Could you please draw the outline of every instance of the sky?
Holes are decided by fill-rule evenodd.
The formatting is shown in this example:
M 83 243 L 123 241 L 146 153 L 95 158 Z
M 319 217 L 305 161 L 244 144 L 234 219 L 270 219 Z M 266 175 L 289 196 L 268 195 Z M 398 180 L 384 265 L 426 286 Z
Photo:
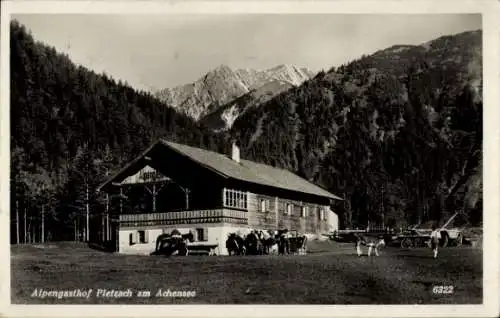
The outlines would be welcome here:
M 152 90 L 170 87 L 192 82 L 214 68 L 222 64 L 235 68 L 247 68 L 264 69 L 283 64 L 290 64 L 300 67 L 307 67 L 314 71 L 327 70 L 333 66 L 338 66 L 366 54 L 398 44 L 418 45 L 441 36 L 472 30 L 481 29 L 481 16 L 472 14 L 441 14 L 437 15 L 397 14 L 386 15 L 374 14 L 229 14 L 222 15 L 208 14 L 131 15 L 50 14 L 25 14 L 11 16 L 29 29 L 36 40 L 55 47 L 57 51 L 67 53 L 72 61 L 100 73 L 104 72 L 116 79 L 122 79 L 137 89 Z

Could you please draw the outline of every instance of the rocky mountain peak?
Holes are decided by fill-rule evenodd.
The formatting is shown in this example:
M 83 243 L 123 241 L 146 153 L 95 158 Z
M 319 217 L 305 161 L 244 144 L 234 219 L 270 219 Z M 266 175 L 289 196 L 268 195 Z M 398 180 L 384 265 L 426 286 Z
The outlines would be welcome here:
M 247 68 L 243 69 L 234 69 L 222 63 L 194 82 L 171 88 L 162 89 L 154 94 L 160 99 L 164 101 L 169 105 L 197 120 L 206 115 L 215 111 L 220 107 L 227 104 L 244 95 L 274 81 L 279 81 L 288 83 L 294 86 L 298 86 L 313 76 L 313 72 L 307 69 L 285 64 L 280 65 L 264 70 L 251 69 Z

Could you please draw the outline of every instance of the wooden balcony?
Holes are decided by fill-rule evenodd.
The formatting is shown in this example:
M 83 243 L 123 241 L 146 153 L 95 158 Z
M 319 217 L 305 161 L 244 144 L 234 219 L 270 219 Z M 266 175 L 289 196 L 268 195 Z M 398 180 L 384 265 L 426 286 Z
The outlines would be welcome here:
M 177 211 L 159 213 L 127 214 L 120 215 L 118 220 L 121 227 L 152 226 L 165 225 L 197 224 L 210 223 L 229 223 L 246 225 L 248 224 L 247 211 L 225 208 L 221 208 L 219 209 L 199 210 Z

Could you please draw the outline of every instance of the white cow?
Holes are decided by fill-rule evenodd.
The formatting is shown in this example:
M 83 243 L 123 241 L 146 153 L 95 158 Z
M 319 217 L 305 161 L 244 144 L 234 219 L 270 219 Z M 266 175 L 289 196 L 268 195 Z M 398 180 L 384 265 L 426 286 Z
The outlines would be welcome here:
M 382 238 L 369 238 L 361 236 L 357 236 L 356 249 L 358 257 L 359 255 L 360 257 L 363 253 L 361 247 L 362 245 L 366 245 L 368 247 L 368 251 L 367 255 L 370 257 L 371 256 L 373 251 L 375 251 L 375 255 L 379 257 L 379 250 L 386 245 L 385 240 Z

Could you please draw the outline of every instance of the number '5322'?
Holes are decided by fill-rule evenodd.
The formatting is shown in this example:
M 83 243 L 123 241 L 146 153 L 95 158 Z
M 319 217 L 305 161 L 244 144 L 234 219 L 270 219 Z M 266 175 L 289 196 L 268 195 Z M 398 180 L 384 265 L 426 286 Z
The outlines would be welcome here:
M 438 286 L 434 286 L 432 290 L 433 294 L 452 294 L 454 291 L 454 286 L 448 285 L 436 285 Z

